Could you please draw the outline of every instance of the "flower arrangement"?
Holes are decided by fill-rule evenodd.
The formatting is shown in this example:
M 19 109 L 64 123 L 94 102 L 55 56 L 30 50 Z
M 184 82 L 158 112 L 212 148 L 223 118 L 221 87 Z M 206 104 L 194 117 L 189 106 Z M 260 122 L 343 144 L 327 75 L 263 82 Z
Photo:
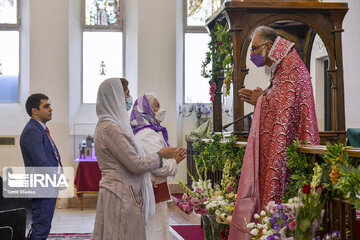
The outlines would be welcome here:
M 297 215 L 296 220 L 298 224 L 295 230 L 295 239 L 299 240 L 303 239 L 306 240 L 310 239 L 314 237 L 317 229 L 320 224 L 324 205 L 325 203 L 325 199 L 324 195 L 325 191 L 323 186 L 320 181 L 323 174 L 322 168 L 315 162 L 315 166 L 313 170 L 314 174 L 310 185 L 306 183 L 302 188 L 302 193 L 300 193 L 302 204 L 296 211 Z
M 184 211 L 188 213 L 194 212 L 202 215 L 204 226 L 205 239 L 226 239 L 229 233 L 229 229 L 236 200 L 236 195 L 238 182 L 236 178 L 230 175 L 233 163 L 231 159 L 228 159 L 225 163 L 222 176 L 221 183 L 211 188 L 211 184 L 210 180 L 207 180 L 207 169 L 205 165 L 205 161 L 203 161 L 203 169 L 204 179 L 200 173 L 197 162 L 195 164 L 199 179 L 197 182 L 192 175 L 188 172 L 193 181 L 192 190 L 187 187 L 181 180 L 179 182 L 186 192 L 183 196 L 182 201 L 178 201 L 177 205 Z
M 177 204 L 180 209 L 187 213 L 195 212 L 195 213 L 203 215 L 207 213 L 206 204 L 207 200 L 213 196 L 213 191 L 211 183 L 207 178 L 207 173 L 206 175 L 207 170 L 205 165 L 205 170 L 204 179 L 199 172 L 198 164 L 195 162 L 197 173 L 199 179 L 197 182 L 195 179 L 189 172 L 187 168 L 188 175 L 193 179 L 192 185 L 190 190 L 183 181 L 179 180 L 179 184 L 182 186 L 185 191 L 182 198 L 183 201 L 178 201 Z
M 256 222 L 247 223 L 247 227 L 249 230 L 253 240 L 267 240 L 284 239 L 292 236 L 294 231 L 296 228 L 296 211 L 302 204 L 300 198 L 296 197 L 289 200 L 287 204 L 276 204 L 272 201 L 268 203 L 265 209 L 259 214 L 254 215 Z
M 360 165 L 358 159 L 350 158 L 345 150 L 350 147 L 345 147 L 341 144 L 327 144 L 327 149 L 322 158 L 326 161 L 322 165 L 323 169 L 327 170 L 328 174 L 326 177 L 327 178 L 327 182 L 325 186 L 335 192 L 340 193 L 347 199 L 353 203 L 358 210 L 360 209 Z
M 320 166 L 323 172 L 322 179 L 322 184 L 325 189 L 326 187 L 325 198 L 328 199 L 332 199 L 335 194 L 341 195 L 353 203 L 358 210 L 360 209 L 360 166 L 358 158 L 350 158 L 346 151 L 347 147 L 342 144 L 333 144 L 328 143 L 326 151 L 322 156 L 323 161 Z M 286 164 L 291 175 L 290 178 L 290 182 L 286 191 L 282 199 L 284 201 L 292 197 L 297 196 L 298 190 L 305 184 L 310 182 L 311 177 L 314 173 L 313 170 L 314 162 L 312 158 L 305 154 L 296 152 L 301 142 L 295 141 L 287 150 L 287 160 Z
M 233 163 L 229 160 L 227 160 L 224 167 L 222 176 L 221 185 L 216 185 L 214 188 L 214 193 L 212 197 L 205 202 L 206 208 L 210 214 L 216 215 L 216 222 L 223 224 L 230 225 L 232 218 L 232 213 L 233 213 L 236 200 L 237 186 L 238 181 L 234 177 L 230 175 L 230 169 Z
M 196 104 L 192 104 L 189 111 L 193 112 L 194 111 L 195 111 L 197 118 L 201 118 L 202 115 L 206 115 L 211 113 L 212 111 L 212 105 L 210 105 L 202 103 L 194 103 Z
M 253 240 L 262 239 L 287 239 L 306 240 L 313 239 L 320 224 L 323 209 L 325 201 L 324 194 L 325 193 L 323 185 L 321 183 L 323 172 L 322 168 L 316 163 L 313 169 L 314 174 L 312 178 L 311 184 L 304 184 L 302 187 L 298 197 L 291 198 L 286 203 L 280 204 L 276 204 L 272 201 L 267 204 L 266 211 L 262 211 L 259 215 L 255 213 L 254 217 L 257 223 L 253 222 L 248 224 L 247 225 Z

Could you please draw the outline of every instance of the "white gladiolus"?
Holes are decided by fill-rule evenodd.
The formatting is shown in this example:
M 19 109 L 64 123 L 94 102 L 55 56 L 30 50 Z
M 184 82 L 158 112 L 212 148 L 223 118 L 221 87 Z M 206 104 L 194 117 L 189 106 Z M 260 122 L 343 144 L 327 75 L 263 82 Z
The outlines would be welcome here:
M 260 215 L 263 217 L 266 216 L 266 212 L 265 211 L 261 211 Z
M 252 229 L 255 227 L 255 223 L 253 222 L 248 224 L 247 223 L 247 228 Z
M 252 234 L 253 236 L 257 236 L 258 234 L 258 229 L 254 228 L 256 229 L 254 229 L 249 233 Z
M 263 229 L 263 225 L 261 224 L 257 224 L 257 229 Z
M 256 219 L 260 219 L 260 216 L 257 214 L 255 214 L 254 217 Z

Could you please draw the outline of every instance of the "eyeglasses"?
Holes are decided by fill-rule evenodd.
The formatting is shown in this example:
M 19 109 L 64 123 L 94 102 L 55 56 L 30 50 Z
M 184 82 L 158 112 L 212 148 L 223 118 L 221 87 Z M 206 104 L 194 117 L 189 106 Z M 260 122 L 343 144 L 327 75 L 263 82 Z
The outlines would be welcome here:
M 252 46 L 251 51 L 251 53 L 254 53 L 254 51 L 267 44 L 267 43 L 271 43 L 269 42 L 267 42 L 261 45 L 256 47 Z

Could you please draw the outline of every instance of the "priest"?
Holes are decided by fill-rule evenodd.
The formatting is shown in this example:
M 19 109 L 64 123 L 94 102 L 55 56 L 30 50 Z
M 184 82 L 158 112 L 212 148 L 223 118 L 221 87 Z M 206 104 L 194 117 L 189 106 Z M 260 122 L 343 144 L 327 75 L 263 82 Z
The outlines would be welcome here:
M 286 149 L 296 139 L 313 144 L 320 144 L 311 79 L 309 72 L 294 47 L 293 43 L 279 36 L 275 30 L 268 27 L 262 26 L 255 29 L 253 34 L 250 59 L 258 67 L 266 66 L 271 67 L 271 80 L 268 88 L 264 91 L 260 88 L 239 90 L 240 99 L 255 106 L 253 123 L 249 133 L 248 142 L 244 158 L 235 207 L 230 228 L 229 240 L 252 238 L 246 228 L 245 219 L 252 223 L 254 214 L 261 211 L 269 201 L 281 202 L 281 197 L 285 193 L 289 180 L 289 175 L 286 165 Z

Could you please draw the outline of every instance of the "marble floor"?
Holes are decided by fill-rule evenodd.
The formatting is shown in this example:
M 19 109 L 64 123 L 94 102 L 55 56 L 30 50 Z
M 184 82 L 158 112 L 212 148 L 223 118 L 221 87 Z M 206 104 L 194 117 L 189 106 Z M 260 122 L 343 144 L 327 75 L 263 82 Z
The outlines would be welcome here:
M 93 230 L 95 218 L 96 210 L 95 208 L 86 208 L 82 211 L 77 208 L 68 208 L 64 209 L 56 209 L 52 224 L 51 233 L 91 233 Z M 188 215 L 183 212 L 174 204 L 170 204 L 169 209 L 169 221 L 170 225 L 195 224 L 200 224 L 200 216 L 195 214 Z M 181 239 L 175 234 L 171 233 L 171 237 L 170 240 L 176 240 Z

